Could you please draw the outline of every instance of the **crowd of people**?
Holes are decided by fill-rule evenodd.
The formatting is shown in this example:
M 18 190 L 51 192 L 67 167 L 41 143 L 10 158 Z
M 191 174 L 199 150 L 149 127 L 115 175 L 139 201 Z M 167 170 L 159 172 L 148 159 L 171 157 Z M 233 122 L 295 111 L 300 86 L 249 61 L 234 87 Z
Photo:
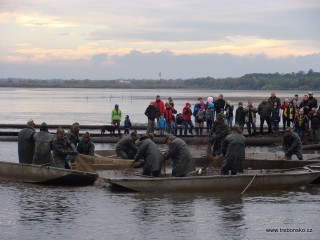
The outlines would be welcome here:
M 254 106 L 253 101 L 249 99 L 245 107 L 243 102 L 239 102 L 236 109 L 230 100 L 225 100 L 221 93 L 216 100 L 210 95 L 205 103 L 201 96 L 193 107 L 188 101 L 179 113 L 174 105 L 173 99 L 169 97 L 167 102 L 163 102 L 158 94 L 155 100 L 150 102 L 145 111 L 147 119 L 147 133 L 154 133 L 157 128 L 159 135 L 171 134 L 175 136 L 184 136 L 196 134 L 198 136 L 202 136 L 205 129 L 209 134 L 218 118 L 220 113 L 223 113 L 228 129 L 232 129 L 233 124 L 237 123 L 243 132 L 245 126 L 249 136 L 264 135 L 264 125 L 266 122 L 267 128 L 267 133 L 276 136 L 285 131 L 286 127 L 292 127 L 299 136 L 302 142 L 305 143 L 309 140 L 313 143 L 318 143 L 320 138 L 320 106 L 318 106 L 317 99 L 313 97 L 312 91 L 303 96 L 302 101 L 297 94 L 290 100 L 283 98 L 283 102 L 276 95 L 274 91 L 269 98 L 263 98 L 261 102 L 258 106 Z M 112 121 L 119 129 L 119 117 L 113 118 L 115 109 L 121 113 L 117 104 L 112 113 Z M 131 124 L 128 114 L 125 123 L 125 128 L 129 134 L 131 128 Z M 260 117 L 260 126 L 256 127 L 257 117 Z M 280 123 L 282 123 L 282 130 L 280 124 Z
M 73 123 L 70 129 L 66 134 L 63 128 L 59 127 L 57 130 L 55 136 L 49 133 L 47 124 L 44 121 L 40 126 L 40 132 L 35 132 L 35 124 L 33 120 L 29 120 L 26 127 L 19 132 L 18 137 L 18 154 L 20 163 L 43 165 L 49 165 L 57 167 L 70 169 L 74 158 L 79 153 L 94 156 L 94 143 L 91 141 L 89 132 L 84 133 L 81 140 L 79 136 L 80 127 L 79 123 Z

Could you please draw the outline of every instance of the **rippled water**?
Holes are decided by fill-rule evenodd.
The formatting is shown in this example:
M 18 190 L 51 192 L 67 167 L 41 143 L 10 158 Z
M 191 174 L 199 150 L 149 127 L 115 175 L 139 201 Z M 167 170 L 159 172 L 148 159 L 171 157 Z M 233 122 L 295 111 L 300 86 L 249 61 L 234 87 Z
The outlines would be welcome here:
M 197 102 L 198 97 L 203 97 L 204 101 L 208 96 L 212 96 L 216 99 L 221 91 L 216 90 L 212 91 L 200 90 L 182 90 L 176 89 L 172 90 L 164 89 L 157 90 L 125 89 L 58 89 L 50 88 L 46 89 L 38 88 L 0 88 L 0 123 L 10 123 L 25 124 L 31 117 L 38 124 L 44 121 L 50 124 L 71 124 L 76 121 L 82 124 L 105 124 L 111 122 L 111 112 L 115 104 L 119 104 L 121 110 L 124 115 L 130 115 L 131 121 L 145 123 L 147 119 L 144 114 L 146 108 L 150 102 L 154 100 L 158 93 L 165 102 L 170 95 L 174 99 L 176 111 L 181 112 L 187 101 L 193 104 Z M 253 99 L 256 108 L 261 101 L 262 97 L 270 97 L 270 93 L 266 91 L 223 91 L 225 100 L 231 100 L 236 108 L 238 101 L 243 101 L 245 106 L 248 99 Z M 296 92 L 302 97 L 305 92 L 300 92 L 278 91 L 277 96 L 283 100 L 286 98 L 292 98 Z M 320 96 L 319 92 L 314 92 L 315 97 Z
M 0 240 L 23 239 L 31 240 L 68 239 L 221 239 L 319 239 L 320 205 L 320 186 L 311 185 L 292 191 L 273 191 L 241 194 L 208 194 L 204 193 L 164 194 L 114 193 L 98 184 L 86 187 L 58 187 L 0 181 Z M 108 114 L 115 103 L 119 103 L 124 112 L 131 114 L 135 122 L 143 121 L 145 117 L 141 113 L 156 94 L 175 97 L 177 106 L 182 109 L 186 95 L 191 99 L 201 96 L 213 95 L 206 91 L 170 91 L 112 90 L 96 89 L 92 90 L 74 89 L 0 89 L 0 123 L 25 123 L 31 116 L 37 122 L 45 121 L 52 124 L 69 124 L 76 120 L 83 124 L 96 124 L 103 123 L 109 118 Z M 17 142 L 0 142 L 0 156 L 2 161 L 17 162 Z M 312 229 L 312 233 L 270 233 L 268 229 L 281 231 L 280 229 Z M 258 99 L 262 95 L 269 96 L 269 93 L 257 92 L 243 93 Z M 97 149 L 113 148 L 108 144 L 98 144 Z M 226 96 L 235 97 L 240 92 L 225 92 Z M 278 96 L 290 96 L 289 92 L 279 92 Z

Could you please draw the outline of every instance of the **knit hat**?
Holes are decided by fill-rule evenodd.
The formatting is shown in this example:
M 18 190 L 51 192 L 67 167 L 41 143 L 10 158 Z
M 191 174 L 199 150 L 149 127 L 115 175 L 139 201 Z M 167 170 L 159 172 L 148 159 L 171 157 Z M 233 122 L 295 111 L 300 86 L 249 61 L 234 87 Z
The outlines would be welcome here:
M 47 126 L 46 122 L 43 122 L 40 127 L 40 131 L 43 130 L 43 131 L 47 131 L 48 130 L 48 126 Z

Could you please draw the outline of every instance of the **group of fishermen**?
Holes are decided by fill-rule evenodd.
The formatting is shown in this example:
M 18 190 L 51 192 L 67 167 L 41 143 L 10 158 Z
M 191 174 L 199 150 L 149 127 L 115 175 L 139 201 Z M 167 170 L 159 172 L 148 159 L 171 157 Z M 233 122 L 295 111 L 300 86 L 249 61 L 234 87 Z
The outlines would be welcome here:
M 80 127 L 79 123 L 74 123 L 66 134 L 63 128 L 59 127 L 56 132 L 55 136 L 49 133 L 47 124 L 44 122 L 41 124 L 39 133 L 35 131 L 35 124 L 33 120 L 29 120 L 26 127 L 19 132 L 18 137 L 18 148 L 19 162 L 21 163 L 43 165 L 49 165 L 57 167 L 70 169 L 74 158 L 79 153 L 89 155 L 94 155 L 94 144 L 90 139 L 90 134 L 87 132 L 83 135 L 80 141 L 79 135 Z
M 139 139 L 137 132 L 133 131 L 130 135 L 122 138 L 116 145 L 116 152 L 117 156 L 123 159 L 134 159 L 135 163 L 142 159 L 143 171 L 143 175 L 149 175 L 157 177 L 161 174 L 161 168 L 165 160 L 172 159 L 172 176 L 178 177 L 182 177 L 186 176 L 189 172 L 195 171 L 195 166 L 191 152 L 187 145 L 183 140 L 172 135 L 167 135 L 166 139 L 166 143 L 169 147 L 169 150 L 164 153 L 161 152 L 156 143 L 153 142 L 153 133 L 142 135 Z

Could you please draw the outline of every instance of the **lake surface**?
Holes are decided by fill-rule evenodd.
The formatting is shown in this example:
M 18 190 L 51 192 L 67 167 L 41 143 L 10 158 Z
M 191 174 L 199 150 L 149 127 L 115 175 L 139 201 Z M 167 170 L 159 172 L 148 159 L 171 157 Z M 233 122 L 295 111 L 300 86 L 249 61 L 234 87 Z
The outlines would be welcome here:
M 124 115 L 129 115 L 132 122 L 146 123 L 147 119 L 144 113 L 150 102 L 155 100 L 156 95 L 160 95 L 165 103 L 170 95 L 174 99 L 176 111 L 181 112 L 186 102 L 190 102 L 192 106 L 196 103 L 198 98 L 201 97 L 206 100 L 208 96 L 213 96 L 216 100 L 219 94 L 223 92 L 225 100 L 231 100 L 236 110 L 238 101 L 243 101 L 245 107 L 248 100 L 252 99 L 256 108 L 263 97 L 270 98 L 270 91 L 228 91 L 184 90 L 174 90 L 162 89 L 158 90 L 140 89 L 77 89 L 31 88 L 0 88 L 0 123 L 5 124 L 9 123 L 24 124 L 31 118 L 39 125 L 43 122 L 47 122 L 47 124 L 71 124 L 75 122 L 82 124 L 111 124 L 111 112 L 114 108 L 114 104 L 118 104 Z M 276 91 L 277 95 L 282 101 L 286 98 L 291 99 L 296 92 L 301 97 L 307 93 L 297 91 L 293 92 L 289 91 Z M 320 96 L 320 92 L 314 92 L 315 97 Z
M 291 239 L 319 239 L 320 205 L 320 186 L 312 185 L 294 190 L 284 191 L 250 192 L 243 195 L 231 193 L 210 194 L 206 193 L 162 194 L 114 193 L 98 184 L 93 186 L 73 188 L 35 185 L 0 181 L 0 240 L 25 239 L 29 240 L 39 239 L 43 240 L 58 239 L 179 239 Z M 61 89 L 2 89 L 0 91 L 0 123 L 25 123 L 31 117 L 38 123 L 45 121 L 49 124 L 70 124 L 75 121 L 85 124 L 104 124 L 109 118 L 113 104 L 118 103 L 125 114 L 129 114 L 134 122 L 144 122 L 143 113 L 149 102 L 158 94 L 165 97 L 172 95 L 179 110 L 187 100 L 194 103 L 198 97 L 217 96 L 219 92 L 197 91 L 149 90 Z M 0 142 L 0 152 L 1 160 L 17 163 L 17 142 Z M 225 92 L 226 98 L 240 99 L 239 95 L 259 99 L 263 96 L 269 97 L 269 92 Z M 111 144 L 98 144 L 97 149 L 113 148 Z M 294 94 L 279 91 L 278 96 L 288 97 Z M 302 231 L 300 232 L 283 232 L 288 231 Z

